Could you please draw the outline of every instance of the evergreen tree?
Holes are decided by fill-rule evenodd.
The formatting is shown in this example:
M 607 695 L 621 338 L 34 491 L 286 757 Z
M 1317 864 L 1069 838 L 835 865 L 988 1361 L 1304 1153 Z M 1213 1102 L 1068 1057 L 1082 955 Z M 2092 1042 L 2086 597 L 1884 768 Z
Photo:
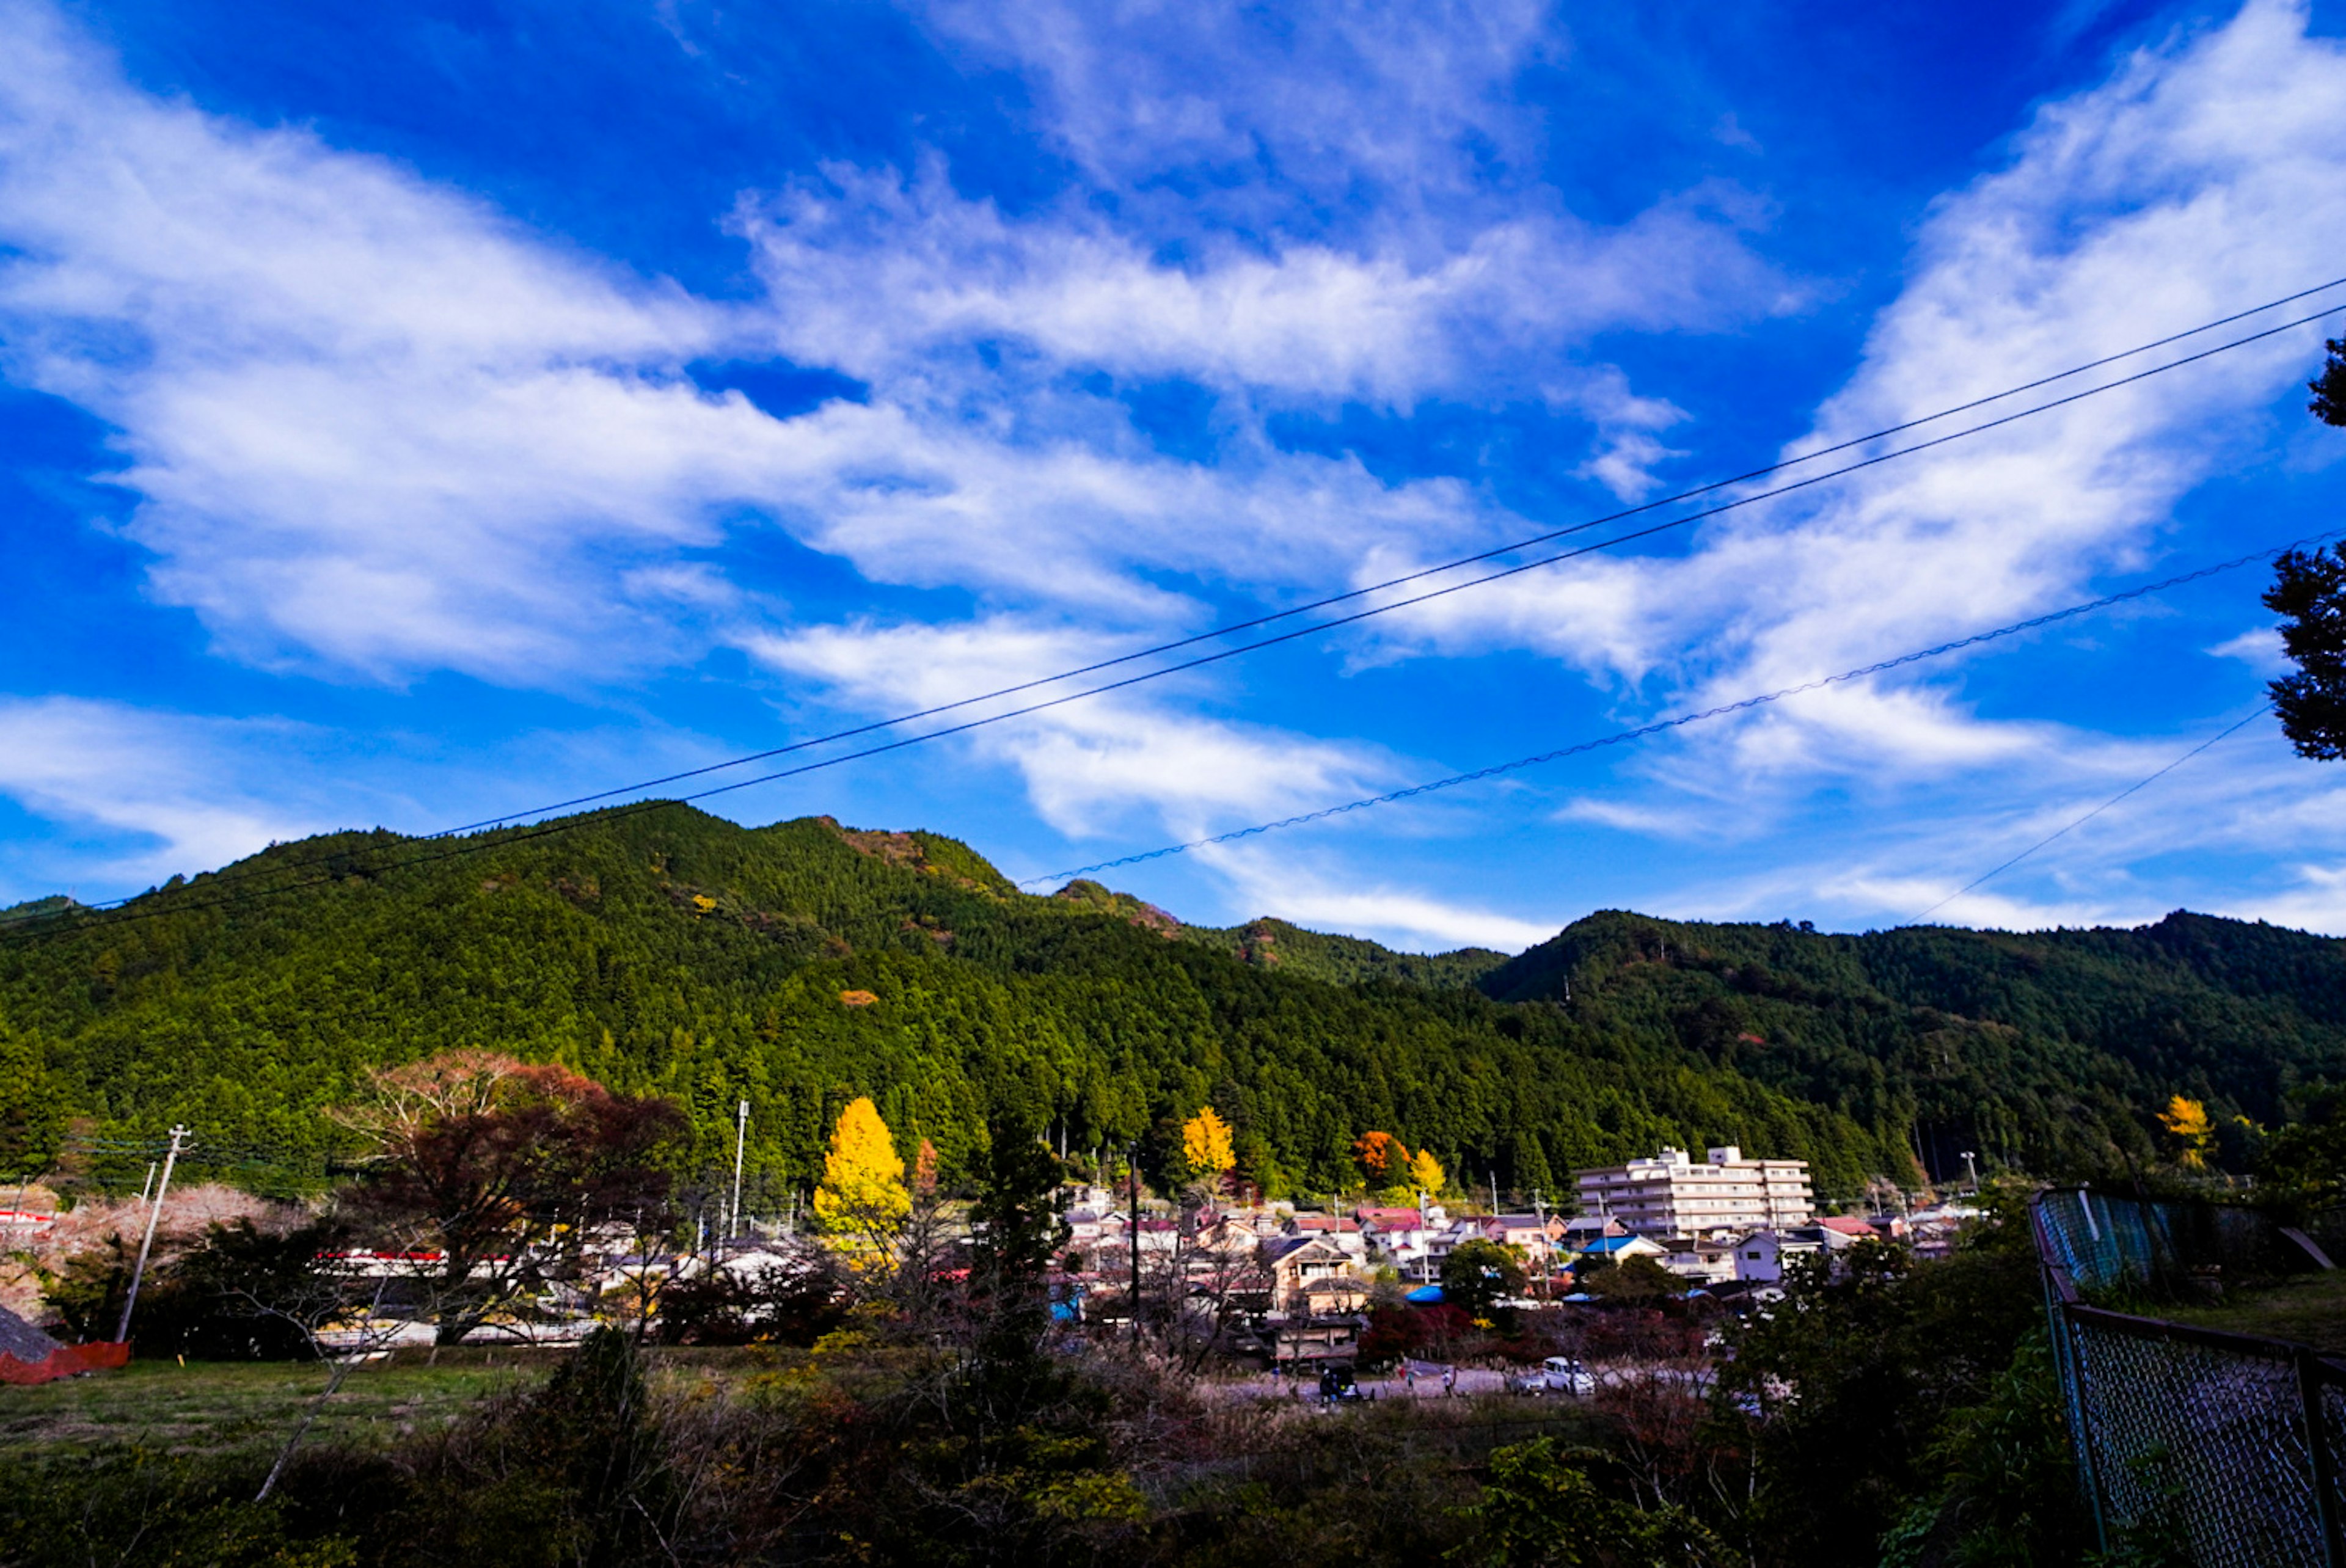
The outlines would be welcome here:
M 41 1176 L 53 1166 L 61 1147 L 66 1119 L 66 1101 L 48 1068 L 46 1049 L 28 1033 L 12 1029 L 4 1016 L 0 1018 L 0 1177 L 21 1181 Z
M 2299 667 L 2294 673 L 2271 680 L 2268 689 L 2285 732 L 2301 756 L 2320 761 L 2346 759 L 2346 548 L 2334 545 L 2310 552 L 2287 551 L 2277 560 L 2274 585 L 2262 596 L 2266 606 L 2286 617 L 2280 631 L 2284 653 Z
M 989 1121 L 989 1145 L 983 1179 L 972 1207 L 972 1297 L 981 1327 L 977 1340 L 977 1382 L 1003 1407 L 995 1412 L 999 1419 L 1015 1420 L 1035 1392 L 1032 1386 L 1045 1365 L 1043 1342 L 1049 1325 L 1046 1270 L 1071 1234 L 1061 1209 L 1062 1169 L 1034 1125 L 1012 1115 L 999 1115 Z

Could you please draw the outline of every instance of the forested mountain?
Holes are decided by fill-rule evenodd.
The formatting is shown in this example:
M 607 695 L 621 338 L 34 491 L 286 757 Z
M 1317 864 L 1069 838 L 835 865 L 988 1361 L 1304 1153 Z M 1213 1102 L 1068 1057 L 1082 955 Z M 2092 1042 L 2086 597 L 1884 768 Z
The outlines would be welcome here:
M 1564 1000 L 1584 1025 L 1654 1043 L 1672 1039 L 1698 1058 L 1877 1126 L 1912 1125 L 1914 1149 L 1935 1175 L 1961 1172 L 1961 1151 L 2046 1175 L 2125 1168 L 2156 1157 L 2149 1112 L 2178 1092 L 2205 1102 L 2236 1154 L 2247 1135 L 2237 1117 L 2270 1124 L 2286 1116 L 2293 1093 L 2309 1082 L 2346 1081 L 2346 942 L 2178 911 L 2149 927 L 2012 933 L 1921 927 L 1851 935 L 1821 934 L 1790 925 L 1687 924 L 1606 911 L 1493 971 L 1480 983 L 1491 996 L 1515 1003 Z
M 734 1105 L 750 1100 L 751 1190 L 771 1194 L 808 1185 L 840 1106 L 869 1093 L 904 1143 L 931 1138 L 949 1172 L 967 1165 L 990 1101 L 1017 1100 L 1076 1151 L 1140 1142 L 1146 1162 L 1163 1160 L 1168 1121 L 1210 1101 L 1236 1127 L 1242 1172 L 1273 1192 L 1325 1191 L 1352 1180 L 1351 1143 L 1373 1127 L 1433 1150 L 1461 1180 L 1556 1194 L 1571 1166 L 1713 1142 L 1812 1161 L 1822 1191 L 1853 1195 L 1872 1176 L 1960 1170 L 1959 1150 L 2045 1172 L 2105 1170 L 2154 1158 L 2152 1112 L 2178 1091 L 2270 1121 L 2300 1079 L 2346 1076 L 2346 943 L 2188 914 L 2143 929 L 2014 936 L 1923 929 L 1844 938 L 1781 927 L 1686 925 L 1603 912 L 1514 960 L 1482 951 L 1418 957 L 1268 920 L 1228 931 L 1198 928 L 1093 882 L 1029 897 L 964 845 L 933 834 L 862 832 L 817 818 L 750 830 L 675 806 L 448 844 L 354 832 L 281 846 L 102 916 L 56 906 L 0 940 L 0 1028 L 17 1036 L 9 1061 L 46 1063 L 42 1082 L 16 1070 L 0 1094 L 92 1119 L 98 1139 L 146 1138 L 178 1119 L 248 1184 L 292 1187 L 321 1180 L 338 1149 L 328 1107 L 363 1069 L 470 1044 L 566 1063 L 620 1088 L 673 1095 L 691 1116 L 693 1169 L 729 1167 Z M 137 1186 L 143 1162 L 96 1172 Z

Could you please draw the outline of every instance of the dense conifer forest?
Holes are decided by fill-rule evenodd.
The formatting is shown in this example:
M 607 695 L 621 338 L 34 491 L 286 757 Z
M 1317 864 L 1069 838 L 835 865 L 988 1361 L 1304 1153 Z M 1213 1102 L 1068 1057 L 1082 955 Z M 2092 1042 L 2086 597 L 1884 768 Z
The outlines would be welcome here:
M 1030 897 L 965 845 L 933 834 L 854 831 L 821 817 L 748 830 L 679 806 L 446 844 L 356 831 L 285 845 L 100 915 L 57 902 L 0 939 L 0 1036 L 13 1139 L 34 1145 L 74 1118 L 98 1142 L 148 1138 L 174 1120 L 195 1127 L 209 1174 L 285 1192 L 321 1185 L 342 1152 L 325 1115 L 362 1070 L 470 1044 L 564 1064 L 626 1091 L 671 1095 L 688 1114 L 690 1170 L 729 1166 L 736 1102 L 751 1103 L 748 1165 L 761 1202 L 808 1186 L 841 1106 L 868 1094 L 907 1145 L 931 1139 L 948 1172 L 969 1168 L 992 1107 L 1042 1124 L 1073 1153 L 1137 1145 L 1160 1165 L 1178 1119 L 1210 1103 L 1233 1125 L 1240 1175 L 1274 1196 L 1330 1191 L 1353 1179 L 1352 1140 L 1374 1127 L 1435 1152 L 1462 1184 L 1556 1196 L 1573 1166 L 1716 1142 L 1812 1162 L 1821 1194 L 1961 1174 L 1960 1154 L 2043 1175 L 2118 1174 L 2157 1157 L 2156 1111 L 2178 1092 L 2206 1100 L 2220 1128 L 2285 1119 L 2301 1085 L 2346 1076 L 2346 942 L 2181 912 L 2147 928 L 2011 934 L 1920 928 L 1844 937 L 1790 926 L 1686 924 L 1601 911 L 1525 954 L 1412 955 L 1265 919 L 1234 930 L 1200 928 L 1089 881 Z M 137 1187 L 144 1160 L 99 1156 L 84 1179 Z

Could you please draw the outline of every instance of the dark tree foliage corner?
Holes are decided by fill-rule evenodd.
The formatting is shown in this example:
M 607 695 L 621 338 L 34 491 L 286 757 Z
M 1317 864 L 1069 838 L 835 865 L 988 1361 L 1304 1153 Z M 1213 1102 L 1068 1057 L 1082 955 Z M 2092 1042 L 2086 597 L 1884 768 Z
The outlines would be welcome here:
M 2334 545 L 2310 552 L 2289 550 L 2277 560 L 2274 585 L 2262 596 L 2266 606 L 2286 617 L 2281 631 L 2284 648 L 2298 672 L 2272 681 L 2268 687 L 2286 734 L 2301 755 L 2319 761 L 2346 759 L 2346 548 Z M 2328 424 L 2346 429 L 2346 338 L 2329 340 L 2324 369 L 2310 383 L 2309 411 Z
M 2346 759 L 2346 549 L 2335 545 L 2310 552 L 2290 550 L 2278 558 L 2274 585 L 2262 596 L 2265 606 L 2286 617 L 2280 629 L 2284 652 L 2299 667 L 2295 673 L 2273 680 L 2268 687 L 2284 731 L 2302 756 L 2318 760 Z
M 2346 427 L 2346 339 L 2332 339 L 2326 343 L 2327 359 L 2322 372 L 2308 384 L 2312 396 L 2308 408 L 2316 417 L 2334 426 Z

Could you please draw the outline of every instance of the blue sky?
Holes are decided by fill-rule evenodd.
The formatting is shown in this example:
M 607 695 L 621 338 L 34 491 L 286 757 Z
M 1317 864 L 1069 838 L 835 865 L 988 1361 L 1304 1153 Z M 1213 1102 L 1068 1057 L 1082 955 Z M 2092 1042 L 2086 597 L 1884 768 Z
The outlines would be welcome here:
M 1479 5 L 383 5 L 0 4 L 0 902 L 64 890 L 97 900 L 337 826 L 430 830 L 930 706 L 1360 585 L 1842 440 L 2346 273 L 2346 6 L 1710 8 Z M 2346 439 L 2302 412 L 2321 331 L 2310 326 L 2187 370 L 1667 535 L 1206 669 L 711 802 L 750 823 L 809 813 L 956 834 L 1025 878 L 1323 807 L 1881 659 L 2336 525 Z M 2250 711 L 2276 662 L 2249 570 L 1940 661 L 1444 795 L 1119 870 L 1105 879 L 1205 923 L 1269 913 L 1416 947 L 1527 944 L 1596 907 L 1859 929 L 1897 924 Z M 1999 927 L 2142 921 L 2180 906 L 2346 932 L 2346 770 L 2298 760 L 2265 718 L 1933 917 Z

